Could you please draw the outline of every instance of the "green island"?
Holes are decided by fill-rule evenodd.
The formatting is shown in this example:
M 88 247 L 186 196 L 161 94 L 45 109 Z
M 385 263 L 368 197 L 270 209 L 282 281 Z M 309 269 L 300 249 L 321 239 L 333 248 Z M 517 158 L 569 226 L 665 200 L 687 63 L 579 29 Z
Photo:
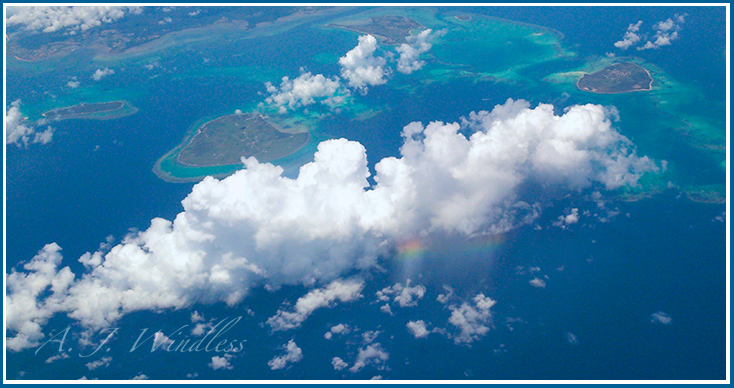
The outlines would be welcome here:
M 577 87 L 582 90 L 594 93 L 607 94 L 623 93 L 637 91 L 644 91 L 651 90 L 653 80 L 649 72 L 645 69 L 633 63 L 626 62 L 611 65 L 597 72 L 590 74 L 585 74 L 578 79 L 577 83 Z
M 76 119 L 110 120 L 130 115 L 135 113 L 139 110 L 126 101 L 116 101 L 96 103 L 82 103 L 68 107 L 53 109 L 42 114 L 44 118 L 59 120 Z
M 410 31 L 414 29 L 421 29 L 425 27 L 414 20 L 401 16 L 386 15 L 382 16 L 373 17 L 361 24 L 330 24 L 329 27 L 336 27 L 353 31 L 375 35 L 383 38 L 383 44 L 390 45 L 394 45 L 406 43 L 406 37 L 410 35 Z
M 260 114 L 251 113 L 249 114 L 235 114 L 219 117 L 200 126 L 196 134 L 178 154 L 176 159 L 178 163 L 189 166 L 200 167 L 206 167 L 237 164 L 241 162 L 241 157 L 255 156 L 260 162 L 266 162 L 278 159 L 293 153 L 307 143 L 309 137 L 309 133 L 289 133 L 278 130 Z

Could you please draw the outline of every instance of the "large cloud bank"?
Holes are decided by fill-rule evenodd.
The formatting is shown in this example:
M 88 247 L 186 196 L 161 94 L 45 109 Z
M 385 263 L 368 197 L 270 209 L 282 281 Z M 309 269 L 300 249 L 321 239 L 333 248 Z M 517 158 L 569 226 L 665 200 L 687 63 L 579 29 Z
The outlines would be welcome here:
M 643 173 L 658 170 L 650 159 L 636 155 L 630 142 L 613 129 L 609 111 L 598 105 L 572 106 L 559 117 L 548 104 L 532 108 L 526 101 L 509 101 L 490 112 L 471 113 L 463 126 L 476 131 L 468 137 L 459 132 L 460 123 L 411 123 L 403 129 L 404 142 L 399 157 L 384 158 L 375 165 L 374 185 L 370 185 L 366 152 L 362 144 L 344 139 L 323 141 L 312 161 L 301 168 L 297 178 L 284 178 L 282 168 L 250 158 L 244 161 L 246 168 L 224 179 L 205 178 L 182 202 L 184 210 L 172 221 L 155 218 L 147 230 L 130 234 L 119 245 L 84 255 L 80 260 L 88 269 L 80 275 L 60 267 L 62 260 L 59 246 L 50 243 L 20 271 L 7 274 L 6 311 L 9 349 L 17 350 L 32 346 L 43 338 L 42 327 L 53 314 L 64 313 L 89 328 L 105 327 L 131 311 L 182 308 L 193 304 L 223 301 L 231 305 L 239 303 L 251 288 L 264 284 L 274 288 L 284 284 L 324 284 L 351 272 L 375 267 L 380 256 L 389 253 L 399 239 L 436 233 L 471 234 L 504 231 L 524 221 L 518 210 L 529 207 L 518 194 L 522 183 L 537 182 L 560 189 L 580 189 L 594 185 L 612 189 L 634 184 Z M 299 300 L 292 311 L 284 310 L 272 320 L 273 327 L 296 326 L 315 309 L 358 297 L 361 283 L 340 282 Z M 476 337 L 462 334 L 460 338 Z
M 17 7 L 8 7 L 6 22 L 8 26 L 21 25 L 27 30 L 44 32 L 48 33 L 66 29 L 74 32 L 79 30 L 84 31 L 99 26 L 103 23 L 111 23 L 122 18 L 128 14 L 139 14 L 143 11 L 142 7 L 132 6 L 119 7 L 115 6 L 19 6 Z

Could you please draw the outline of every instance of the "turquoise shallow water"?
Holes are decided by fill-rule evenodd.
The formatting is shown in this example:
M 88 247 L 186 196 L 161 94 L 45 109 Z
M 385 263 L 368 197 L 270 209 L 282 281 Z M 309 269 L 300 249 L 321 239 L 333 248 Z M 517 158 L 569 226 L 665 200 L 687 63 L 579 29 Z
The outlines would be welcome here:
M 399 261 L 384 257 L 385 273 L 372 273 L 362 300 L 317 312 L 296 332 L 270 333 L 260 325 L 286 300 L 292 303 L 307 289 L 289 286 L 274 294 L 258 288 L 244 303 L 235 307 L 198 305 L 194 308 L 209 317 L 245 317 L 231 337 L 248 339 L 244 354 L 232 361 L 236 369 L 214 371 L 207 367 L 212 354 L 172 355 L 128 350 L 142 328 L 171 332 L 189 321 L 191 311 L 129 314 L 117 324 L 123 332 L 109 352 L 114 361 L 108 368 L 90 371 L 79 356 L 46 364 L 53 351 L 37 356 L 31 351 L 7 354 L 8 377 L 74 379 L 84 376 L 125 380 L 141 372 L 153 378 L 183 379 L 191 372 L 203 379 L 369 378 L 377 374 L 390 379 L 627 379 L 724 378 L 725 226 L 714 219 L 724 211 L 724 204 L 695 203 L 673 190 L 635 202 L 610 202 L 620 213 L 608 223 L 590 222 L 573 230 L 521 228 L 505 235 L 500 243 L 484 249 L 428 252 L 419 272 L 428 292 L 418 308 L 398 311 L 392 318 L 381 313 L 372 296 L 379 289 L 400 280 L 406 272 Z M 86 90 L 89 95 L 124 96 L 141 109 L 137 114 L 112 122 L 66 121 L 55 124 L 57 132 L 51 145 L 7 150 L 7 268 L 32 257 L 45 243 L 56 242 L 64 248 L 65 264 L 81 272 L 78 256 L 94 249 L 110 234 L 119 241 L 130 228 L 146 229 L 152 217 L 174 218 L 192 184 L 171 184 L 158 179 L 151 170 L 156 160 L 179 143 L 193 123 L 216 112 L 228 113 L 263 99 L 263 81 L 298 75 L 301 65 L 315 73 L 338 74 L 338 65 L 318 60 L 325 51 L 337 58 L 355 45 L 357 35 L 342 31 L 315 30 L 305 25 L 276 36 L 220 44 L 204 43 L 194 49 L 171 47 L 150 57 L 121 60 L 123 76 Z M 364 144 L 372 167 L 380 158 L 398 155 L 401 128 L 411 121 L 456 121 L 473 110 L 489 109 L 509 98 L 524 98 L 534 103 L 553 102 L 558 111 L 573 104 L 594 103 L 617 106 L 621 116 L 616 127 L 637 146 L 638 153 L 669 161 L 669 172 L 644 188 L 653 191 L 670 181 L 679 186 L 720 191 L 727 179 L 720 164 L 724 152 L 700 147 L 701 140 L 720 145 L 724 128 L 721 41 L 723 11 L 692 7 L 679 39 L 667 51 L 639 53 L 640 59 L 660 70 L 669 81 L 666 94 L 594 95 L 576 90 L 572 85 L 541 82 L 545 76 L 582 67 L 589 55 L 604 56 L 629 23 L 642 18 L 648 26 L 681 10 L 677 8 L 617 8 L 613 10 L 553 8 L 493 8 L 474 11 L 560 30 L 568 56 L 503 73 L 511 63 L 529 63 L 547 49 L 508 50 L 514 55 L 483 64 L 497 43 L 488 41 L 481 51 L 471 44 L 435 46 L 436 58 L 466 58 L 471 68 L 450 68 L 430 59 L 425 71 L 413 77 L 394 76 L 388 84 L 356 99 L 359 107 L 377 107 L 375 116 L 361 120 L 355 111 L 320 119 L 313 139 L 346 137 Z M 490 334 L 470 347 L 458 346 L 436 333 L 418 342 L 404 328 L 408 320 L 424 319 L 435 327 L 446 326 L 450 312 L 435 301 L 444 284 L 451 285 L 459 297 L 468 299 L 480 291 L 498 301 Z M 75 98 L 60 91 L 70 75 L 91 73 L 102 61 L 77 68 L 92 56 L 81 52 L 51 74 L 9 65 L 8 100 L 20 98 L 30 114 L 51 104 L 44 90 L 55 89 L 59 103 Z M 324 342 L 323 332 L 341 322 L 366 330 L 382 331 L 378 339 L 390 353 L 386 369 L 367 368 L 356 374 L 332 369 L 331 358 L 338 355 L 351 364 L 362 341 L 357 333 L 340 342 Z M 304 351 L 304 360 L 283 371 L 270 371 L 266 362 L 279 353 L 275 349 L 292 338 Z M 572 193 L 569 197 L 547 204 L 540 222 L 550 223 L 569 206 L 595 212 L 595 204 L 584 199 L 588 193 Z M 528 274 L 519 275 L 517 267 L 539 267 L 549 278 L 545 289 L 530 288 Z M 710 123 L 705 134 L 680 132 L 681 114 L 688 123 Z M 650 314 L 663 310 L 674 319 L 670 326 L 651 324 Z M 47 326 L 59 331 L 72 322 L 59 316 Z M 141 66 L 156 59 L 160 67 L 152 74 Z M 291 176 L 306 157 L 292 162 Z M 568 332 L 577 337 L 578 345 L 568 343 Z M 447 41 L 461 41 L 461 35 L 446 35 Z M 698 46 L 702 41 L 711 43 L 707 51 Z

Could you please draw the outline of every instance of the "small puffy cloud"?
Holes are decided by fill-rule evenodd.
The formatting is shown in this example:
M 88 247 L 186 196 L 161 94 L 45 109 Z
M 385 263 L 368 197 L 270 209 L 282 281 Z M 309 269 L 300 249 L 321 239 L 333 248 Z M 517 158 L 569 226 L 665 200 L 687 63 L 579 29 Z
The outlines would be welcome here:
M 278 310 L 275 316 L 268 319 L 267 322 L 273 330 L 287 330 L 299 327 L 302 322 L 317 309 L 325 307 L 331 307 L 335 301 L 348 302 L 355 300 L 361 297 L 360 293 L 363 287 L 363 281 L 359 280 L 344 281 L 336 280 L 324 288 L 314 290 L 299 299 L 296 303 L 295 307 L 292 311 Z
M 147 380 L 150 378 L 146 375 L 141 373 L 133 377 L 132 380 Z
M 426 291 L 425 286 L 418 285 L 411 287 L 410 284 L 410 279 L 408 279 L 404 287 L 401 283 L 397 283 L 393 286 L 384 288 L 376 293 L 378 300 L 388 302 L 393 296 L 393 302 L 398 304 L 402 307 L 409 307 L 417 305 L 417 300 L 422 299 Z
M 393 313 L 389 304 L 385 304 L 380 307 L 380 311 L 389 315 L 393 315 Z
M 653 323 L 657 323 L 665 325 L 670 325 L 672 322 L 672 318 L 667 314 L 661 311 L 660 311 L 653 313 L 651 316 L 651 322 Z
M 546 287 L 546 283 L 544 280 L 537 278 L 535 278 L 529 281 L 529 282 L 533 287 L 540 288 L 544 288 Z
M 27 119 L 22 114 L 20 110 L 21 100 L 14 100 L 6 110 L 5 122 L 6 136 L 6 145 L 14 144 L 19 147 L 34 143 L 47 144 L 52 141 L 54 129 L 49 126 L 44 132 L 39 132 L 32 123 L 29 123 Z
M 92 76 L 92 77 L 95 81 L 99 81 L 103 78 L 109 75 L 115 74 L 114 70 L 107 68 L 103 68 L 105 69 L 97 69 Z
M 72 89 L 78 88 L 80 86 L 80 82 L 77 79 L 77 77 L 72 77 L 72 79 L 67 82 L 67 87 L 71 88 Z
M 194 311 L 191 315 L 191 319 L 190 317 L 192 323 L 202 322 L 205 320 L 203 316 L 198 313 L 198 311 Z
M 482 338 L 489 332 L 489 326 L 492 321 L 492 317 L 490 309 L 496 302 L 480 293 L 473 298 L 473 304 L 465 302 L 459 307 L 453 305 L 448 307 L 452 312 L 448 322 L 459 330 L 459 333 L 453 336 L 455 344 L 469 344 Z
M 351 329 L 348 325 L 343 324 L 339 324 L 332 327 L 331 328 L 324 336 L 327 340 L 332 338 L 334 334 L 339 335 L 350 333 Z
M 125 6 L 121 7 L 115 6 L 15 6 L 8 7 L 6 22 L 8 26 L 21 25 L 27 30 L 34 31 L 42 31 L 48 33 L 66 29 L 73 32 L 78 31 L 86 31 L 91 28 L 97 27 L 105 23 L 111 23 L 131 14 L 141 14 L 144 8 L 135 6 Z
M 54 362 L 60 359 L 67 359 L 71 357 L 66 353 L 64 352 L 60 353 L 60 354 L 52 356 L 45 360 L 45 363 L 49 364 Z
M 226 354 L 222 357 L 218 356 L 213 356 L 208 366 L 214 370 L 224 369 L 229 370 L 233 369 L 233 367 L 229 361 L 232 357 L 230 354 Z
M 287 76 L 282 78 L 280 86 L 276 86 L 269 82 L 265 82 L 266 90 L 270 95 L 265 100 L 266 103 L 279 108 L 280 113 L 285 113 L 289 109 L 293 110 L 297 108 L 310 105 L 318 102 L 332 108 L 340 105 L 344 103 L 350 95 L 349 90 L 343 87 L 338 77 L 328 78 L 321 74 L 314 75 L 309 72 L 303 72 L 300 76 L 292 80 Z
M 376 38 L 371 35 L 363 35 L 358 38 L 358 45 L 353 49 L 346 53 L 345 56 L 340 58 L 338 62 L 341 67 L 341 75 L 348 83 L 350 87 L 366 92 L 368 86 L 375 86 L 387 83 L 386 74 L 387 76 L 386 59 L 374 55 L 378 47 Z
M 363 333 L 362 334 L 363 344 L 368 344 L 374 342 L 374 341 L 381 332 L 379 331 L 367 331 Z
M 653 25 L 654 34 L 651 39 L 647 39 L 648 34 L 644 34 L 640 33 L 640 28 L 642 21 L 629 25 L 623 39 L 613 45 L 623 51 L 644 41 L 646 43 L 635 48 L 639 51 L 650 49 L 658 49 L 661 47 L 671 45 L 671 42 L 679 38 L 678 32 L 681 30 L 681 26 L 685 21 L 686 14 L 677 14 L 672 18 L 668 18 L 667 20 L 658 22 Z
M 112 357 L 104 357 L 100 359 L 85 364 L 87 368 L 91 371 L 97 369 L 101 367 L 105 367 L 109 366 L 112 360 Z
M 579 212 L 578 208 L 572 208 L 569 214 L 565 215 L 559 216 L 557 221 L 553 222 L 553 226 L 560 227 L 564 229 L 569 225 L 577 223 L 579 220 Z
M 647 41 L 643 46 L 637 48 L 637 50 L 656 49 L 665 46 L 671 45 L 671 42 L 679 38 L 678 33 L 681 28 L 681 26 L 685 21 L 686 14 L 681 15 L 677 14 L 672 18 L 668 18 L 667 20 L 656 23 L 653 27 L 655 34 L 652 40 Z
M 346 362 L 339 357 L 333 357 L 332 360 L 332 365 L 334 369 L 338 371 L 341 370 L 345 369 L 348 365 Z
M 627 30 L 622 40 L 614 43 L 614 46 L 620 49 L 625 50 L 639 42 L 641 38 L 638 34 L 642 21 L 638 21 L 637 23 L 629 25 Z
M 445 30 L 438 31 L 434 33 L 431 29 L 426 29 L 416 36 L 408 36 L 406 39 L 407 43 L 404 43 L 397 47 L 397 51 L 399 55 L 397 66 L 397 71 L 405 74 L 409 74 L 420 69 L 425 65 L 425 61 L 420 60 L 420 55 L 429 51 L 432 46 L 430 42 L 433 38 L 444 35 L 445 34 Z
M 272 359 L 268 362 L 268 366 L 273 370 L 277 370 L 285 368 L 289 363 L 295 363 L 300 361 L 303 357 L 302 350 L 296 344 L 294 340 L 290 340 L 283 348 L 286 352 L 282 356 L 278 356 Z
M 409 321 L 406 325 L 412 335 L 416 338 L 422 338 L 426 337 L 431 333 L 427 329 L 425 322 L 421 320 L 416 321 Z
M 353 366 L 349 370 L 350 372 L 355 373 L 361 370 L 366 366 L 372 364 L 379 368 L 383 367 L 385 362 L 389 359 L 389 353 L 386 352 L 379 343 L 375 343 L 360 349 L 359 350 L 357 358 Z
M 568 343 L 572 345 L 578 345 L 579 343 L 577 336 L 570 332 L 568 332 L 566 336 L 567 340 Z

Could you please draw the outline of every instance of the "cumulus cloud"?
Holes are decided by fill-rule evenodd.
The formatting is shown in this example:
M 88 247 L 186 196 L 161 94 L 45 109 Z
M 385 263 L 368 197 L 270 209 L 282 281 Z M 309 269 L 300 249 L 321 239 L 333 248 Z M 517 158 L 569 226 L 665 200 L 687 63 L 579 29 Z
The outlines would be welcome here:
M 104 357 L 100 359 L 85 364 L 87 368 L 91 371 L 97 369 L 101 367 L 105 367 L 109 366 L 112 360 L 112 357 Z
M 653 313 L 651 316 L 651 322 L 656 323 L 658 323 L 666 325 L 670 325 L 672 322 L 672 318 L 667 314 L 661 311 L 660 311 Z
M 408 36 L 406 39 L 407 43 L 404 43 L 397 47 L 397 51 L 399 55 L 397 66 L 397 71 L 405 74 L 409 74 L 420 69 L 425 65 L 425 61 L 420 60 L 420 55 L 429 51 L 432 46 L 431 39 L 445 34 L 445 30 L 438 31 L 434 33 L 431 29 L 426 29 L 416 36 Z
M 421 320 L 416 321 L 409 321 L 406 325 L 412 335 L 416 338 L 422 338 L 426 337 L 431 333 L 427 329 L 425 322 Z
M 271 95 L 264 100 L 267 104 L 279 107 L 280 113 L 285 113 L 288 109 L 292 110 L 301 107 L 310 105 L 318 102 L 332 108 L 344 103 L 350 95 L 349 90 L 343 87 L 338 77 L 327 78 L 321 74 L 314 75 L 309 72 L 303 72 L 300 76 L 292 80 L 287 76 L 282 78 L 280 86 L 276 86 L 269 82 L 266 82 L 266 90 Z
M 67 86 L 70 88 L 74 89 L 79 87 L 80 86 L 80 82 L 76 79 L 78 78 L 73 76 L 71 80 L 67 82 Z
M 407 279 L 405 287 L 401 283 L 397 283 L 393 286 L 384 288 L 376 293 L 378 300 L 386 302 L 390 301 L 391 297 L 393 297 L 393 302 L 398 304 L 402 307 L 409 307 L 417 305 L 417 300 L 422 299 L 426 291 L 425 286 L 418 285 L 411 287 L 410 284 L 411 280 Z M 388 311 L 384 311 L 389 313 L 389 304 L 388 307 Z
M 339 324 L 334 326 L 323 336 L 327 339 L 327 340 L 332 338 L 334 334 L 340 335 L 349 333 L 352 329 L 347 325 L 343 324 Z
M 83 32 L 106 23 L 111 23 L 130 14 L 141 14 L 144 8 L 135 6 L 125 6 L 121 7 L 111 6 L 15 6 L 8 8 L 6 22 L 8 26 L 21 25 L 27 30 L 34 31 L 40 31 L 48 33 L 66 29 L 73 32 L 79 31 Z
M 370 185 L 366 151 L 361 144 L 341 138 L 320 143 L 313 162 L 303 165 L 295 178 L 284 177 L 282 168 L 250 158 L 244 160 L 245 168 L 222 180 L 209 177 L 197 184 L 182 202 L 184 210 L 171 221 L 155 218 L 148 229 L 128 234 L 119 244 L 82 256 L 85 271 L 78 275 L 61 266 L 60 246 L 50 243 L 19 271 L 15 269 L 6 275 L 8 348 L 16 350 L 31 346 L 44 337 L 41 328 L 55 313 L 64 313 L 87 328 L 105 328 L 130 311 L 178 309 L 201 303 L 238 304 L 253 286 L 278 287 L 285 284 L 324 285 L 298 300 L 293 308 L 283 308 L 267 321 L 274 330 L 296 327 L 317 308 L 357 299 L 362 282 L 337 280 L 347 272 L 374 269 L 380 257 L 394 252 L 395 242 L 408 236 L 472 235 L 502 232 L 523 224 L 534 210 L 519 193 L 520 185 L 534 181 L 558 190 L 579 190 L 591 187 L 612 189 L 635 184 L 642 174 L 658 169 L 648 157 L 637 157 L 632 143 L 613 129 L 608 110 L 596 105 L 572 106 L 558 117 L 551 106 L 543 104 L 531 109 L 528 102 L 511 100 L 489 112 L 472 113 L 464 122 L 464 130 L 474 132 L 467 138 L 459 123 L 411 123 L 402 130 L 404 141 L 399 157 L 384 158 L 375 165 L 374 185 Z M 410 298 L 395 303 L 412 303 L 419 294 L 409 293 Z
M 363 282 L 360 280 L 344 281 L 336 280 L 331 283 L 325 288 L 313 290 L 298 300 L 293 311 L 280 310 L 272 317 L 266 320 L 273 330 L 287 330 L 299 327 L 301 323 L 317 309 L 325 307 L 331 307 L 335 301 L 348 302 L 355 300 L 361 297 L 360 293 L 363 287 Z
M 359 349 L 357 358 L 353 366 L 349 370 L 350 372 L 355 373 L 361 370 L 366 366 L 372 364 L 379 368 L 383 366 L 385 362 L 389 359 L 389 353 L 386 352 L 378 342 Z
M 448 306 L 452 313 L 449 319 L 449 323 L 456 327 L 460 331 L 453 336 L 455 344 L 469 344 L 482 338 L 489 332 L 489 326 L 492 321 L 492 317 L 490 309 L 496 302 L 480 293 L 473 298 L 473 304 L 465 302 L 457 308 L 455 305 Z
M 566 339 L 567 337 L 567 342 L 572 345 L 578 345 L 579 343 L 577 336 L 570 332 L 567 332 Z
M 579 212 L 578 208 L 572 208 L 569 214 L 560 216 L 558 218 L 553 224 L 553 226 L 560 227 L 564 229 L 569 225 L 577 223 L 579 220 Z
M 302 350 L 296 344 L 294 340 L 290 340 L 283 348 L 286 352 L 281 356 L 277 356 L 268 362 L 268 366 L 273 370 L 277 370 L 285 368 L 289 363 L 295 363 L 300 361 L 303 357 Z
M 20 110 L 21 100 L 14 100 L 6 110 L 5 122 L 6 140 L 6 145 L 14 144 L 18 146 L 26 146 L 32 143 L 47 144 L 52 141 L 54 129 L 49 125 L 46 130 L 42 132 L 37 131 L 35 125 L 29 122 L 22 114 Z
M 332 360 L 332 365 L 334 369 L 338 371 L 343 369 L 347 367 L 348 365 L 346 362 L 339 357 L 333 357 Z
M 614 43 L 614 46 L 620 49 L 625 50 L 639 42 L 641 38 L 638 34 L 642 21 L 638 21 L 637 23 L 629 25 L 627 30 L 622 40 Z
M 540 288 L 544 288 L 546 287 L 546 283 L 544 280 L 537 278 L 535 278 L 529 281 L 529 282 L 533 287 Z
M 658 49 L 661 47 L 671 45 L 671 42 L 679 38 L 678 34 L 687 14 L 676 14 L 673 18 L 669 18 L 665 21 L 661 21 L 653 25 L 654 34 L 651 40 L 647 40 L 647 34 L 640 34 L 640 28 L 642 21 L 629 25 L 623 39 L 615 43 L 614 46 L 622 50 L 625 50 L 646 40 L 645 44 L 635 48 L 639 51 L 650 49 Z
M 364 35 L 359 37 L 357 46 L 340 58 L 338 62 L 341 67 L 341 74 L 343 78 L 347 80 L 349 86 L 353 88 L 358 89 L 362 92 L 366 92 L 369 86 L 375 86 L 383 84 L 387 82 L 386 75 L 387 75 L 386 60 L 379 56 L 374 55 L 378 47 L 376 38 L 371 35 Z
M 99 81 L 103 78 L 109 75 L 115 74 L 114 70 L 107 68 L 103 68 L 105 69 L 97 69 L 92 76 L 92 77 L 95 81 Z
M 233 356 L 226 354 L 222 357 L 218 356 L 213 356 L 208 366 L 214 370 L 224 369 L 229 370 L 233 369 L 233 367 L 229 361 Z

